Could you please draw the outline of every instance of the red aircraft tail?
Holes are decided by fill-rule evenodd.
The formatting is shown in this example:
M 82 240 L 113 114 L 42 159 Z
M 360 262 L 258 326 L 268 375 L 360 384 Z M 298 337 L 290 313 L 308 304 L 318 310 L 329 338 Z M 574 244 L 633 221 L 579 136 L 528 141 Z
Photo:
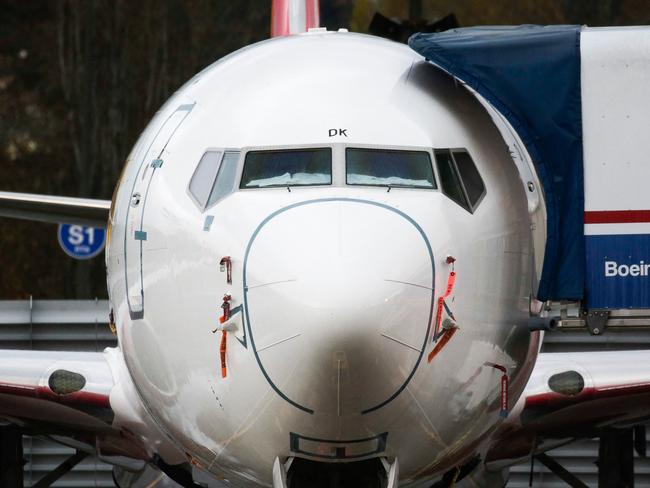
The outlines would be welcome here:
M 283 36 L 305 32 L 311 28 L 316 28 L 320 26 L 319 4 L 319 0 L 272 0 L 271 37 Z

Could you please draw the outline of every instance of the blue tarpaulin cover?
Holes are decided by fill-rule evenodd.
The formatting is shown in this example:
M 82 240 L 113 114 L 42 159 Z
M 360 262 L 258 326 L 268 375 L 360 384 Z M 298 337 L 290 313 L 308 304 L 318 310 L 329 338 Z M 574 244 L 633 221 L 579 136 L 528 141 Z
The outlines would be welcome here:
M 580 62 L 580 26 L 525 26 L 515 27 L 480 27 L 456 29 L 434 34 L 416 33 L 409 40 L 410 47 L 436 65 L 462 81 L 476 91 L 506 118 L 519 135 L 535 165 L 544 189 L 547 210 L 548 228 L 544 263 L 538 294 L 540 300 L 583 299 L 585 271 L 585 248 L 583 231 L 584 205 Z

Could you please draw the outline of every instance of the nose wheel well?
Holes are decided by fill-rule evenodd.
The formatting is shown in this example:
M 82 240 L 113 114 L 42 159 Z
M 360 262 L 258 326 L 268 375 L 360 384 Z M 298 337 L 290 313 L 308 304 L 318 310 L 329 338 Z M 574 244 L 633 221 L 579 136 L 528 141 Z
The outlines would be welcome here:
M 393 488 L 396 484 L 391 483 L 391 467 L 397 465 L 383 462 L 380 458 L 375 458 L 361 461 L 338 463 L 314 461 L 300 458 L 294 458 L 286 471 L 286 488 Z M 393 478 L 395 478 L 395 467 L 393 467 Z M 279 488 L 274 482 L 274 488 Z

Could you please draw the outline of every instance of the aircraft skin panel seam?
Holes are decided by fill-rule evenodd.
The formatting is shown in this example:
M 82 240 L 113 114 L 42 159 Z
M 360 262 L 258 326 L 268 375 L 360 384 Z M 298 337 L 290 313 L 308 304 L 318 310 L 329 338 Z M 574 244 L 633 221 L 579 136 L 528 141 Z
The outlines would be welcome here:
M 239 305 L 231 309 L 231 317 L 233 317 L 237 314 L 241 312 L 242 318 L 242 327 L 243 337 L 240 339 L 236 334 L 235 337 L 240 344 L 246 349 L 248 349 L 246 329 L 246 325 L 245 324 L 246 318 L 244 313 L 244 309 L 243 305 Z
M 168 115 L 164 122 L 160 125 L 155 135 L 151 140 L 147 148 L 144 152 L 129 195 L 133 194 L 138 183 L 141 174 L 144 167 L 145 173 L 148 166 L 146 159 L 147 155 L 165 127 L 175 114 L 179 112 L 186 112 L 171 133 L 157 156 L 153 158 L 151 165 L 153 169 L 147 185 L 141 208 L 139 235 L 147 235 L 145 231 L 143 234 L 144 216 L 147 198 L 152 180 L 156 170 L 162 167 L 162 155 L 168 144 L 179 128 L 184 122 L 191 112 L 196 104 L 196 102 L 191 104 L 183 104 L 177 107 L 177 109 Z M 142 268 L 143 251 L 142 239 L 135 238 L 139 241 L 140 269 L 141 301 L 140 310 L 134 310 L 130 301 L 128 273 L 128 246 L 127 246 L 129 215 L 131 211 L 131 205 L 128 204 L 125 217 L 124 252 L 125 285 L 127 290 L 127 295 L 126 295 L 130 318 L 133 320 L 138 320 L 144 318 L 144 284 Z
M 127 241 L 129 233 L 128 230 L 128 225 L 131 208 L 131 204 L 126 207 L 125 220 L 124 247 L 124 263 L 125 287 L 127 291 L 126 296 L 127 303 L 131 320 L 142 319 L 144 315 L 144 303 L 141 311 L 134 311 L 131 303 L 129 290 L 128 267 L 128 250 Z M 162 129 L 173 114 L 170 114 L 167 118 L 164 123 L 161 124 L 153 138 L 152 137 L 147 148 L 144 152 L 137 172 L 134 178 L 132 187 L 128 195 L 133 195 L 141 173 L 143 168 L 146 166 L 145 161 L 146 156 L 156 140 Z M 144 302 L 144 297 L 141 298 Z

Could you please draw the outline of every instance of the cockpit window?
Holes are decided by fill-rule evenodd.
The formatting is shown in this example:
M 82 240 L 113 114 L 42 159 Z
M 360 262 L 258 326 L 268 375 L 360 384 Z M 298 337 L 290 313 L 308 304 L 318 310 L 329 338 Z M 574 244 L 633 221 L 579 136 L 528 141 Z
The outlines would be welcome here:
M 314 149 L 294 149 L 249 151 L 246 155 L 241 181 L 240 188 L 253 188 L 328 185 L 332 184 L 332 152 L 330 148 L 316 148 Z
M 469 153 L 465 151 L 460 150 L 451 152 L 455 161 L 468 198 L 473 208 L 475 208 L 485 192 L 485 187 L 480 175 Z
M 460 179 L 455 168 L 452 156 L 450 150 L 436 150 L 435 153 L 439 173 L 441 181 L 442 192 L 461 206 L 471 212 L 471 210 L 461 186 Z
M 189 191 L 201 211 L 212 205 L 229 194 L 234 190 L 240 152 L 236 151 L 208 150 L 203 155 L 190 181 L 189 187 Z
M 429 153 L 424 151 L 346 148 L 346 184 L 351 185 L 380 186 L 435 189 L 436 185 Z
M 225 152 L 207 203 L 207 208 L 233 191 L 240 154 L 239 152 L 231 151 Z
M 224 151 L 212 150 L 204 153 L 190 181 L 189 187 L 189 191 L 201 209 L 205 208 L 217 174 Z
M 476 209 L 485 193 L 485 187 L 480 175 L 471 157 L 467 151 L 463 150 L 441 149 L 436 149 L 435 154 L 443 193 L 471 213 Z

